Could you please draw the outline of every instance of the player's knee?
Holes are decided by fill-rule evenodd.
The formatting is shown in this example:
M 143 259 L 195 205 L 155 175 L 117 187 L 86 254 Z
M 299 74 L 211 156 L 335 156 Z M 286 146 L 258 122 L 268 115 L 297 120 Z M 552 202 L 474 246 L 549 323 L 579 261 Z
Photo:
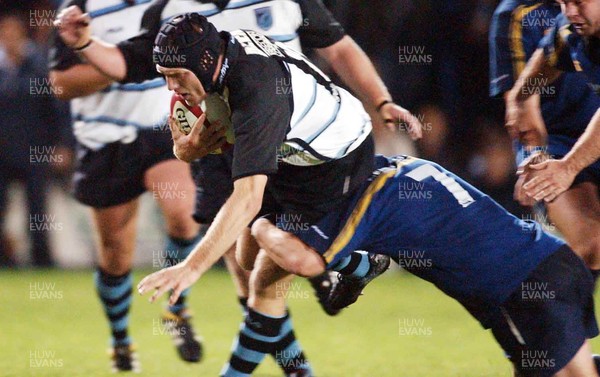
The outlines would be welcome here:
M 106 260 L 104 264 L 100 266 L 102 270 L 111 275 L 118 276 L 123 275 L 131 270 L 132 266 L 130 261 L 116 259 L 114 260 Z
M 237 248 L 236 251 L 235 255 L 235 259 L 239 266 L 243 269 L 247 271 L 251 271 L 253 269 L 256 255 L 253 256 L 249 255 L 251 253 L 245 251 L 240 248 Z
M 190 215 L 188 211 L 183 211 L 179 213 L 168 214 L 166 219 L 167 225 L 167 231 L 168 235 L 175 238 L 184 239 L 192 239 L 196 237 L 199 231 L 199 224 L 196 223 Z
M 282 257 L 286 256 L 284 250 L 289 245 L 288 241 L 290 240 L 291 235 L 278 229 L 266 219 L 259 219 L 252 224 L 251 232 L 259 246 L 270 254 L 273 253 L 280 255 Z
M 106 257 L 112 259 L 116 259 L 123 254 L 127 253 L 128 244 L 129 244 L 128 240 L 118 237 L 113 237 L 110 236 L 106 237 L 101 237 L 100 242 L 100 252 Z
M 111 275 L 122 275 L 131 269 L 131 259 L 124 245 L 117 242 L 103 242 L 101 249 L 101 268 Z
M 120 275 L 130 270 L 132 262 L 131 261 L 135 246 L 135 242 L 128 237 L 118 232 L 110 236 L 106 235 L 100 237 L 99 251 L 100 255 L 100 267 L 112 275 Z

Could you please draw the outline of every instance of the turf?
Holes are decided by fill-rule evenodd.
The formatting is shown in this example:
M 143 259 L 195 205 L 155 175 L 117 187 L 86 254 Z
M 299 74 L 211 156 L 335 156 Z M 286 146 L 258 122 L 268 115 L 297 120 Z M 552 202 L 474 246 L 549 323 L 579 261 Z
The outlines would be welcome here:
M 491 335 L 485 331 L 457 304 L 429 284 L 409 275 L 393 272 L 374 281 L 355 305 L 333 318 L 327 317 L 320 309 L 307 282 L 297 278 L 292 287 L 289 301 L 298 336 L 319 377 L 355 376 L 373 377 L 394 376 L 449 376 L 474 377 L 511 376 L 511 370 Z M 94 291 L 91 271 L 0 271 L 0 376 L 108 376 L 108 330 Z M 131 333 L 138 348 L 144 376 L 217 376 L 228 355 L 233 338 L 239 326 L 241 315 L 230 278 L 225 272 L 217 270 L 208 273 L 192 290 L 190 302 L 195 314 L 194 323 L 205 339 L 206 356 L 201 364 L 186 364 L 179 360 L 168 336 L 156 321 L 162 307 L 156 304 L 150 305 L 144 297 L 135 295 L 131 316 Z M 269 358 L 254 375 L 261 377 L 282 375 Z M 136 283 L 145 274 L 136 272 Z M 600 342 L 596 341 L 594 349 L 600 350 Z

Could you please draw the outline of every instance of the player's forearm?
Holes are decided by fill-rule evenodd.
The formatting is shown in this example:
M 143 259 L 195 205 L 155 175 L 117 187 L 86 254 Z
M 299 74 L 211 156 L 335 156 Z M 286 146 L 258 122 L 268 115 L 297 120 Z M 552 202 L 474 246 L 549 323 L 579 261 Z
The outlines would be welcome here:
M 113 80 L 100 72 L 94 67 L 88 64 L 79 64 L 63 71 L 58 71 L 54 70 L 49 73 L 50 82 L 58 98 L 62 100 L 70 100 L 74 98 L 85 96 L 95 93 L 105 88 L 113 82 Z
M 266 176 L 253 176 L 240 179 L 234 183 L 234 191 L 218 213 L 206 234 L 187 259 L 187 261 L 193 269 L 200 271 L 201 274 L 208 270 L 215 262 L 229 250 L 242 232 L 256 216 L 260 210 L 262 201 L 262 196 L 266 182 Z M 240 184 L 241 179 L 246 181 Z
M 340 77 L 357 95 L 364 105 L 367 110 L 374 112 L 377 106 L 384 100 L 391 100 L 391 96 L 384 83 L 378 74 L 374 66 L 368 57 L 364 52 L 348 35 L 332 46 L 318 50 L 319 54 L 326 59 L 333 69 Z
M 600 109 L 598 109 L 584 132 L 569 153 L 565 155 L 564 160 L 567 164 L 568 169 L 575 174 L 577 174 L 585 168 L 600 159 Z
M 523 101 L 523 113 L 524 115 L 519 126 L 520 131 L 518 135 L 520 143 L 527 147 L 532 147 L 545 146 L 547 142 L 547 130 L 541 113 L 540 96 L 538 95 L 534 95 Z M 505 93 L 504 97 L 507 107 L 510 105 L 508 101 L 508 93 Z
M 88 63 L 92 65 L 105 75 L 116 81 L 121 81 L 126 77 L 127 71 L 127 67 L 125 59 L 119 48 L 116 45 L 105 42 L 96 37 L 92 37 L 92 41 L 91 45 L 80 52 L 80 55 L 84 57 Z
M 513 88 L 508 95 L 520 102 L 523 102 L 535 94 L 540 93 L 540 88 L 544 87 L 550 84 L 560 75 L 560 71 L 548 65 L 543 49 L 538 49 L 534 53 L 519 77 Z

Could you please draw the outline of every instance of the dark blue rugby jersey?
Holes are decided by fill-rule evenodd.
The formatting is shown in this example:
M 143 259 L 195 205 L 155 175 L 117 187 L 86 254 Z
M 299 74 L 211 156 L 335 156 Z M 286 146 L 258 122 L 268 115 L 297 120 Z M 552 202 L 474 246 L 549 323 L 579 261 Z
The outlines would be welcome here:
M 578 34 L 570 23 L 565 15 L 561 14 L 556 19 L 556 25 L 541 42 L 539 47 L 543 48 L 549 64 L 560 70 L 570 72 L 583 72 L 587 78 L 588 84 L 597 94 L 600 94 L 600 39 L 593 37 L 583 37 Z
M 332 266 L 356 249 L 389 255 L 408 271 L 432 283 L 462 304 L 485 325 L 485 308 L 501 305 L 541 262 L 562 246 L 564 242 L 544 232 L 538 223 L 519 219 L 512 215 L 486 195 L 457 176 L 432 162 L 411 157 L 405 157 L 394 163 L 381 156 L 377 156 L 377 166 L 381 168 L 371 178 L 369 182 L 337 211 L 333 211 L 308 229 L 295 232 L 302 240 L 322 254 L 326 262 Z
M 490 96 L 500 96 L 511 89 L 529 59 L 537 48 L 540 42 L 558 22 L 557 16 L 560 12 L 560 8 L 552 1 L 503 0 L 494 13 L 490 30 Z M 597 109 L 600 105 L 600 100 L 586 83 L 586 79 L 581 75 L 573 73 L 564 74 L 554 82 L 539 90 L 543 119 L 550 134 L 558 134 L 576 138 L 582 133 Z

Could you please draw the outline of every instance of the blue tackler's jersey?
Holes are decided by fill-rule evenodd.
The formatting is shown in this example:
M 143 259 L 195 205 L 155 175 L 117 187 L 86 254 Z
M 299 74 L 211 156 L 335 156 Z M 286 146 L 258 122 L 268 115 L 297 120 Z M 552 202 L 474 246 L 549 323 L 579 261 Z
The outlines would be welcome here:
M 495 11 L 490 30 L 490 96 L 500 96 L 512 88 L 519 75 L 545 35 L 549 33 L 559 20 L 555 17 L 560 14 L 560 8 L 552 1 L 503 0 Z M 585 76 L 575 73 L 566 73 L 554 82 L 538 90 L 541 100 L 542 114 L 549 133 L 562 135 L 576 138 L 582 133 L 597 109 L 600 105 L 600 100 L 586 83 Z
M 379 155 L 377 159 L 379 168 L 365 187 L 335 213 L 331 213 L 307 230 L 294 233 L 322 255 L 330 267 L 356 249 L 389 255 L 407 270 L 434 284 L 443 291 L 460 302 L 484 324 L 484 318 L 478 313 L 484 308 L 495 307 L 503 303 L 540 262 L 565 243 L 544 232 L 538 223 L 517 219 L 487 196 L 460 178 L 435 163 L 410 157 L 403 157 L 391 160 Z

